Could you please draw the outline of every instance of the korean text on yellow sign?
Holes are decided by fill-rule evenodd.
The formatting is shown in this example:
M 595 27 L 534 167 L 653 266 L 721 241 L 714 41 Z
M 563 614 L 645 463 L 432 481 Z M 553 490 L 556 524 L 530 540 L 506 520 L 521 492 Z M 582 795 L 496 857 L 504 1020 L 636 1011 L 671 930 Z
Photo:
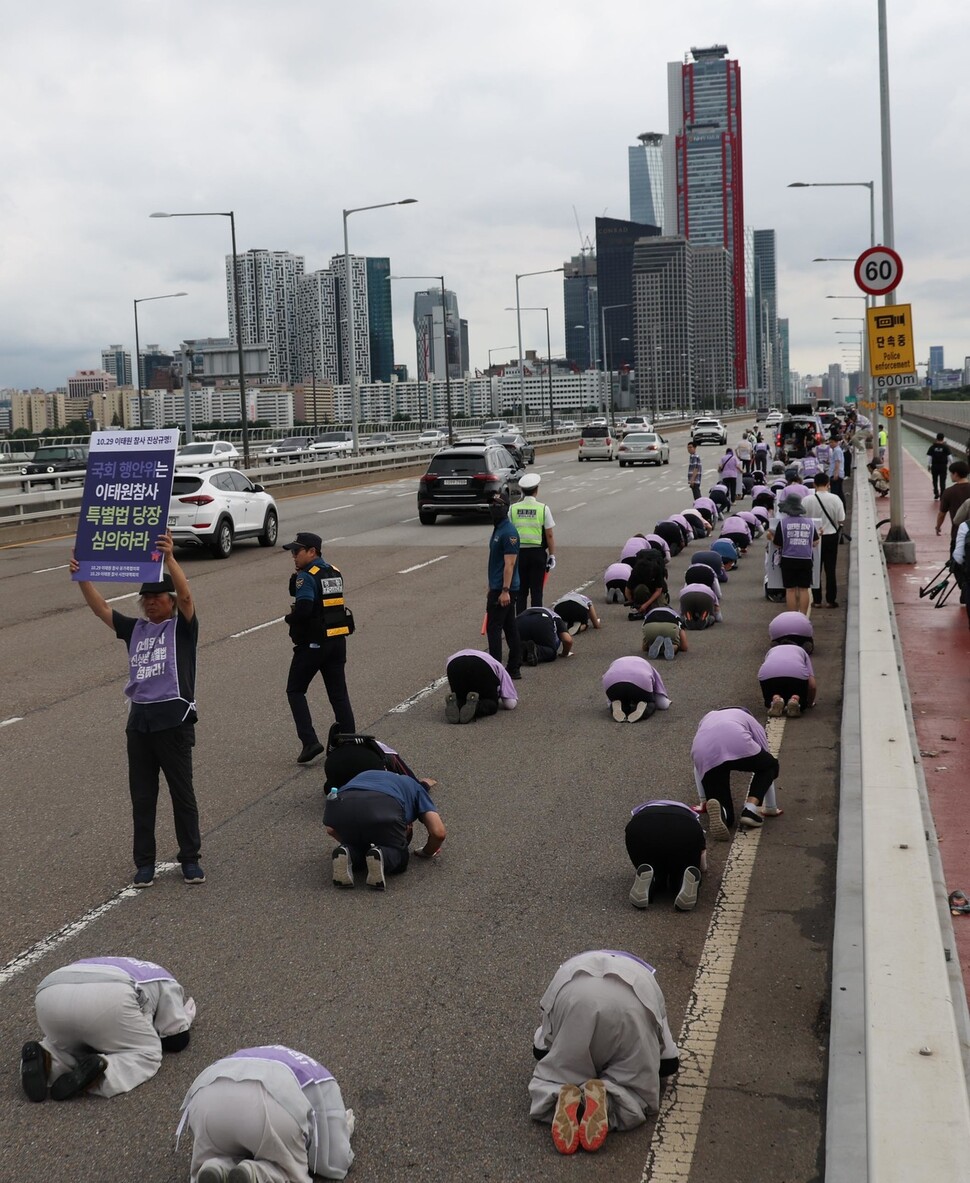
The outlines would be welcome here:
M 914 373 L 916 369 L 911 304 L 900 304 L 867 309 L 867 321 L 870 374 L 875 377 Z

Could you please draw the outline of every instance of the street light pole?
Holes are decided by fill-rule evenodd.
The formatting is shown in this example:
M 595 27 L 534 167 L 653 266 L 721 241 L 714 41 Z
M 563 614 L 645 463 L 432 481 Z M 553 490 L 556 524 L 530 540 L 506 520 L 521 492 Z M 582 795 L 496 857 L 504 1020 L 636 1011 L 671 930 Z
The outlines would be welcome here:
M 138 317 L 138 303 L 171 298 L 176 298 L 186 296 L 187 292 L 179 292 L 152 297 L 138 298 L 133 300 L 135 336 L 136 393 L 140 424 L 142 428 L 146 427 L 141 382 L 139 322 Z
M 239 291 L 238 263 L 235 228 L 234 211 L 211 211 L 207 212 L 172 213 L 168 212 L 154 212 L 149 217 L 156 218 L 183 217 L 229 217 L 231 230 L 233 290 L 237 343 L 237 362 L 239 370 L 239 383 L 240 405 L 244 466 L 248 468 L 250 464 L 248 417 L 246 401 L 241 315 Z
M 524 359 L 522 349 L 521 311 L 519 284 L 520 279 L 526 277 L 565 272 L 565 265 L 556 268 L 524 273 L 519 273 L 515 276 L 518 343 L 520 376 L 520 399 L 521 411 L 524 421 L 525 413 L 525 386 Z
M 409 198 L 400 200 L 342 210 L 344 247 L 344 278 L 347 313 L 348 349 L 350 364 L 350 388 L 352 431 L 352 454 L 356 456 L 359 452 L 359 431 L 355 339 L 355 309 L 354 292 L 350 267 L 350 259 L 348 235 L 348 219 L 351 214 L 395 206 L 416 203 L 418 199 Z

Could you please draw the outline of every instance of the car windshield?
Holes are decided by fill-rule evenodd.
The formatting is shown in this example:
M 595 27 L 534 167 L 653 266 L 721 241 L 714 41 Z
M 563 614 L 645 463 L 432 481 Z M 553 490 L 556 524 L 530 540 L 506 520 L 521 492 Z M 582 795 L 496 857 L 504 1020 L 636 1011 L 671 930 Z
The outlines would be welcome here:
M 429 466 L 428 473 L 436 475 L 452 475 L 461 476 L 472 475 L 488 470 L 484 455 L 480 453 L 462 454 L 452 454 L 444 453 L 434 457 Z
M 347 433 L 338 431 L 320 434 L 316 438 L 315 443 L 345 442 L 347 438 Z
M 303 446 L 305 443 L 304 437 L 289 437 L 277 443 L 275 446 L 282 448 Z
M 32 458 L 36 462 L 43 462 L 52 460 L 67 459 L 69 455 L 67 447 L 48 447 L 38 449 Z
M 179 449 L 179 456 L 196 455 L 201 455 L 210 454 L 214 449 L 214 445 L 206 443 L 207 444 L 194 444 L 186 445 Z
M 626 438 L 625 443 L 644 445 L 655 444 L 659 442 L 659 438 L 656 434 L 650 433 L 631 433 Z

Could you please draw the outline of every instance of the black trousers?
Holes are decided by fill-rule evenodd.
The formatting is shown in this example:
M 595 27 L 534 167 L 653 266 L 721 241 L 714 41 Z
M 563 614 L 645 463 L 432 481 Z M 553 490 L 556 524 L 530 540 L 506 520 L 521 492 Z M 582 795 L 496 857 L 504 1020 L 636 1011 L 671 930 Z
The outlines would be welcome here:
M 464 706 L 469 693 L 474 692 L 480 695 L 476 710 L 476 718 L 493 715 L 498 712 L 499 680 L 493 670 L 482 660 L 470 654 L 453 657 L 448 663 L 446 671 L 450 689 L 456 696 L 459 706 Z
M 666 889 L 676 891 L 680 889 L 685 869 L 689 866 L 700 868 L 700 859 L 706 845 L 705 835 L 696 818 L 685 810 L 676 806 L 655 805 L 641 810 L 630 819 L 625 830 L 625 841 L 627 852 L 634 867 L 649 863 L 654 872 L 650 893 L 651 900 L 656 891 Z
M 130 791 L 133 821 L 133 856 L 136 867 L 154 866 L 156 859 L 155 825 L 160 772 L 164 773 L 172 802 L 179 861 L 184 864 L 198 861 L 201 849 L 198 809 L 193 785 L 192 766 L 192 751 L 195 741 L 195 726 L 191 722 L 175 727 L 153 732 L 126 731 Z
M 701 486 L 698 482 L 697 484 L 689 484 L 689 487 L 692 493 L 693 499 L 696 501 L 701 495 Z
M 821 603 L 822 597 L 822 582 L 825 586 L 825 599 L 828 604 L 836 604 L 838 599 L 837 574 L 837 564 L 839 549 L 839 536 L 836 532 L 822 535 L 820 542 L 821 577 L 819 587 L 812 589 L 813 602 L 817 605 Z
M 946 486 L 947 482 L 948 468 L 941 469 L 931 468 L 931 473 L 933 484 L 934 498 L 937 499 L 941 496 Z
M 765 706 L 769 707 L 774 696 L 778 695 L 786 702 L 793 696 L 798 696 L 803 707 L 807 705 L 809 692 L 809 681 L 805 680 L 787 677 L 779 677 L 762 680 L 760 686 Z
M 508 645 L 509 653 L 506 668 L 510 673 L 518 673 L 521 668 L 521 645 L 516 620 L 516 600 L 510 592 L 510 603 L 504 608 L 499 603 L 500 591 L 491 589 L 487 593 L 486 612 L 486 631 L 489 654 L 498 661 L 502 662 L 502 640 L 503 634 Z
M 830 477 L 830 491 L 837 496 L 845 505 L 845 498 L 843 488 L 843 477 Z
M 518 571 L 520 583 L 519 590 L 516 594 L 516 612 L 520 613 L 530 606 L 527 601 L 531 598 L 531 607 L 543 607 L 543 591 L 546 568 L 547 552 L 545 547 L 520 547 L 518 559 Z
M 295 646 L 287 680 L 286 693 L 298 736 L 305 746 L 319 741 L 313 724 L 306 693 L 314 677 L 319 673 L 323 679 L 327 695 L 341 732 L 349 734 L 357 731 L 345 679 L 346 651 L 346 637 L 337 637 L 322 641 L 318 649 L 305 645 Z
M 385 873 L 398 875 L 406 870 L 409 860 L 410 827 L 405 823 L 403 807 L 395 797 L 376 791 L 357 789 L 348 789 L 325 801 L 324 824 L 335 830 L 341 844 L 346 845 L 353 869 L 362 870 L 366 867 L 366 853 L 370 845 L 376 845 L 382 852 Z
M 770 752 L 763 750 L 753 756 L 723 763 L 708 771 L 702 779 L 702 785 L 707 799 L 719 801 L 724 808 L 728 826 L 734 825 L 734 811 L 730 788 L 730 775 L 732 771 L 742 771 L 754 773 L 745 796 L 753 796 L 761 804 L 768 789 L 778 774 L 779 762 Z

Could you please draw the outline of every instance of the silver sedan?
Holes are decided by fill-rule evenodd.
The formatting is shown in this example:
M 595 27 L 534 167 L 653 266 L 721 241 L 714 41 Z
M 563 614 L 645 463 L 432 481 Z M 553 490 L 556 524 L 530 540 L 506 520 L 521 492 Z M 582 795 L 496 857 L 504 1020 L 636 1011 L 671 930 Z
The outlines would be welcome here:
M 624 437 L 617 447 L 616 454 L 620 467 L 639 463 L 661 465 L 669 464 L 669 442 L 657 433 L 649 432 L 631 432 Z

